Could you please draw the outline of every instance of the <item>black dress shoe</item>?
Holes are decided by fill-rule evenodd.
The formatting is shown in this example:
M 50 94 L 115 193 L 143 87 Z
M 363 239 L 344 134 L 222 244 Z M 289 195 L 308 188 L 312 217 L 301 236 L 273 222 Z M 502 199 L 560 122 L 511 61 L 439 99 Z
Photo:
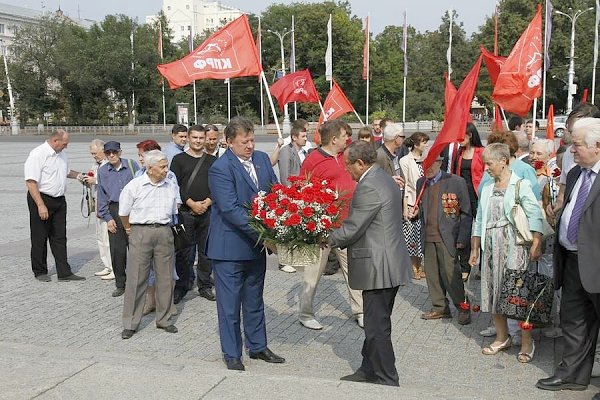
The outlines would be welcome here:
M 537 380 L 536 387 L 540 389 L 553 391 L 568 390 L 583 391 L 587 389 L 587 385 L 578 384 L 565 381 L 555 376 L 551 376 L 551 377 L 543 379 Z
M 60 277 L 59 276 L 58 281 L 83 281 L 87 279 L 84 277 L 73 274 L 72 274 L 64 277 Z
M 375 376 L 370 375 L 364 372 L 363 370 L 359 368 L 355 373 L 341 377 L 340 380 L 346 381 L 359 382 L 374 382 L 375 380 Z
M 284 363 L 285 359 L 277 355 L 270 350 L 270 349 L 267 348 L 261 352 L 255 353 L 250 352 L 249 355 L 251 359 L 259 359 L 269 363 Z
M 178 329 L 173 325 L 169 325 L 167 326 L 157 326 L 158 329 L 161 329 L 168 333 L 177 333 L 178 331 Z
M 236 358 L 237 359 L 226 359 L 224 360 L 228 370 L 246 371 L 245 370 L 245 368 L 241 360 Z
M 187 292 L 187 290 L 179 289 L 175 289 L 174 294 L 174 299 L 173 297 L 174 304 L 179 304 L 183 298 L 184 298 Z
M 124 329 L 121 334 L 122 339 L 129 339 L 134 335 L 136 331 L 134 330 Z
M 199 289 L 199 295 L 204 298 L 210 301 L 216 301 L 216 297 L 211 288 L 201 288 L 203 289 Z
M 42 282 L 50 282 L 51 280 L 51 278 L 46 274 L 42 274 L 35 276 L 35 279 Z
M 124 294 L 125 293 L 125 289 L 123 288 L 116 288 L 112 293 L 112 297 L 118 297 Z

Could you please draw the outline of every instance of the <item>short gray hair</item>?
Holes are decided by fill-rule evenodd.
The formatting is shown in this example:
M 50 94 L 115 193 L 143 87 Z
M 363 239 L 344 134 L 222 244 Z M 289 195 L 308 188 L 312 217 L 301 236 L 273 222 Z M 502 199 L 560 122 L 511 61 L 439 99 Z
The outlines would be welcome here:
M 539 147 L 541 151 L 549 155 L 553 153 L 554 151 L 554 143 L 552 140 L 548 139 L 538 139 L 537 141 L 533 142 L 532 147 Z
M 98 149 L 103 150 L 105 142 L 103 140 L 99 139 L 93 139 L 90 144 L 90 147 L 94 147 Z
M 144 155 L 144 163 L 146 167 L 150 167 L 156 165 L 159 161 L 163 160 L 167 160 L 167 156 L 162 151 L 158 150 L 150 150 L 152 151 L 145 152 Z
M 347 148 L 348 154 L 348 162 L 353 163 L 360 159 L 365 163 L 369 165 L 373 165 L 376 161 L 377 155 L 374 148 L 372 144 L 364 141 L 355 141 L 350 144 Z
M 403 134 L 403 128 L 400 124 L 396 123 L 390 123 L 385 126 L 383 133 L 384 137 L 384 141 L 390 141 L 394 140 L 397 136 L 402 136 Z
M 600 118 L 581 118 L 574 123 L 572 129 L 572 133 L 576 130 L 584 130 L 584 139 L 585 143 L 588 148 L 595 147 L 600 140 Z
M 500 161 L 504 158 L 508 166 L 510 158 L 510 153 L 509 146 L 505 144 L 501 143 L 493 143 L 486 146 L 482 154 L 484 161 L 488 161 L 492 160 L 496 161 Z
M 520 131 L 515 133 L 514 133 L 517 140 L 518 148 L 521 150 L 527 151 L 529 149 L 530 143 L 526 133 Z

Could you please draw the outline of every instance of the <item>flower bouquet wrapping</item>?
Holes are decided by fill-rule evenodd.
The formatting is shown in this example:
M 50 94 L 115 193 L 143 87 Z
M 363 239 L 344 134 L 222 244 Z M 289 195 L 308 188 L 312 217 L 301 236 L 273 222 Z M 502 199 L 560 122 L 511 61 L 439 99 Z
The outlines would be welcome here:
M 275 184 L 268 193 L 261 190 L 253 200 L 250 212 L 250 225 L 259 235 L 259 240 L 268 241 L 276 245 L 280 264 L 299 266 L 306 266 L 319 262 L 320 244 L 326 242 L 330 231 L 334 228 L 339 226 L 340 208 L 341 202 L 339 193 L 333 184 L 327 181 L 308 177 L 292 176 L 287 179 L 292 183 L 289 187 L 279 184 Z

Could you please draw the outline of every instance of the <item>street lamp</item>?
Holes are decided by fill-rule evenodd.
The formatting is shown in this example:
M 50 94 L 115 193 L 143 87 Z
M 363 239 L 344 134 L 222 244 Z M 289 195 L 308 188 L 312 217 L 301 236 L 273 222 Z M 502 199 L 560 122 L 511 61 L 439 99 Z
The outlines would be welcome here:
M 555 14 L 562 15 L 568 17 L 571 21 L 571 30 L 570 51 L 569 60 L 570 58 L 568 73 L 568 87 L 567 110 L 567 114 L 571 112 L 573 107 L 573 97 L 576 91 L 574 83 L 573 84 L 575 73 L 575 66 L 574 62 L 575 56 L 575 27 L 577 18 L 586 12 L 594 9 L 594 7 L 591 7 L 584 10 L 578 10 L 572 15 L 567 14 L 558 10 L 554 10 Z M 573 10 L 569 8 L 571 11 Z
M 5 70 L 7 81 L 7 86 L 9 97 L 10 110 L 11 126 L 11 135 L 19 135 L 19 126 L 16 115 L 15 110 L 15 104 L 12 89 L 11 82 L 9 76 L 8 68 L 7 63 L 7 47 L 4 43 L 4 40 L 0 39 L 0 45 L 2 48 L 2 52 Z
M 274 31 L 270 29 L 267 29 L 267 32 L 271 33 L 277 36 L 280 42 L 281 60 L 282 77 L 286 75 L 285 70 L 284 42 L 283 41 L 286 35 L 287 35 L 295 31 L 293 30 L 287 31 L 287 28 L 284 28 L 284 33 L 280 34 L 278 31 Z M 289 115 L 288 104 L 285 104 L 284 109 L 283 132 L 286 135 L 290 133 L 290 120 Z

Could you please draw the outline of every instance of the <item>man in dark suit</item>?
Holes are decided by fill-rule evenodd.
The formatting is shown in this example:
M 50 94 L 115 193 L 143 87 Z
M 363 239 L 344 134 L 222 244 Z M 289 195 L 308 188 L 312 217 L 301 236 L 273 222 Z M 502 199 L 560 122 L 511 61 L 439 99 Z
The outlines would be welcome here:
M 598 227 L 600 223 L 600 181 L 597 177 L 600 170 L 600 118 L 582 118 L 572 126 L 572 151 L 576 165 L 567 175 L 563 209 L 558 216 L 554 260 L 555 288 L 562 288 L 560 311 L 561 315 L 560 325 L 564 336 L 564 348 L 562 358 L 552 377 L 539 380 L 536 385 L 539 389 L 550 390 L 585 390 L 589 385 L 600 324 L 600 268 L 597 263 L 600 258 L 599 235 Z M 592 399 L 600 400 L 599 392 Z
M 351 203 L 349 215 L 340 228 L 331 234 L 329 241 L 330 247 L 347 248 L 349 284 L 352 289 L 362 290 L 364 313 L 364 323 L 365 339 L 362 350 L 363 361 L 361 366 L 355 373 L 341 378 L 343 380 L 375 383 L 395 386 L 399 386 L 399 381 L 391 338 L 391 315 L 398 286 L 410 282 L 411 264 L 402 229 L 402 194 L 398 186 L 392 178 L 376 165 L 376 153 L 369 143 L 359 141 L 351 144 L 344 152 L 346 167 L 353 179 L 358 182 Z
M 232 118 L 225 129 L 225 135 L 229 148 L 220 158 L 215 161 L 209 171 L 208 178 L 212 201 L 213 200 L 206 251 L 207 257 L 213 261 L 213 265 L 221 346 L 227 368 L 233 370 L 245 370 L 242 360 L 242 340 L 240 328 L 240 309 L 243 309 L 243 321 L 246 345 L 250 358 L 259 359 L 272 363 L 282 363 L 286 361 L 272 352 L 267 346 L 263 293 L 266 264 L 265 250 L 256 233 L 249 225 L 248 212 L 245 207 L 250 204 L 259 191 L 268 191 L 277 180 L 267 154 L 254 149 L 254 128 L 252 122 L 242 117 Z
M 461 308 L 460 303 L 466 302 L 464 287 L 461 275 L 460 265 L 456 260 L 458 249 L 469 247 L 471 232 L 472 219 L 470 201 L 465 179 L 442 171 L 441 166 L 444 159 L 441 155 L 425 172 L 425 177 L 419 179 L 417 183 L 417 194 L 426 185 L 420 207 L 423 227 L 421 234 L 424 246 L 425 269 L 428 289 L 432 305 L 432 310 L 421 315 L 422 319 L 429 320 L 452 317 L 446 296 L 448 293 L 458 311 L 457 319 L 459 324 L 464 325 L 471 323 L 470 310 Z

